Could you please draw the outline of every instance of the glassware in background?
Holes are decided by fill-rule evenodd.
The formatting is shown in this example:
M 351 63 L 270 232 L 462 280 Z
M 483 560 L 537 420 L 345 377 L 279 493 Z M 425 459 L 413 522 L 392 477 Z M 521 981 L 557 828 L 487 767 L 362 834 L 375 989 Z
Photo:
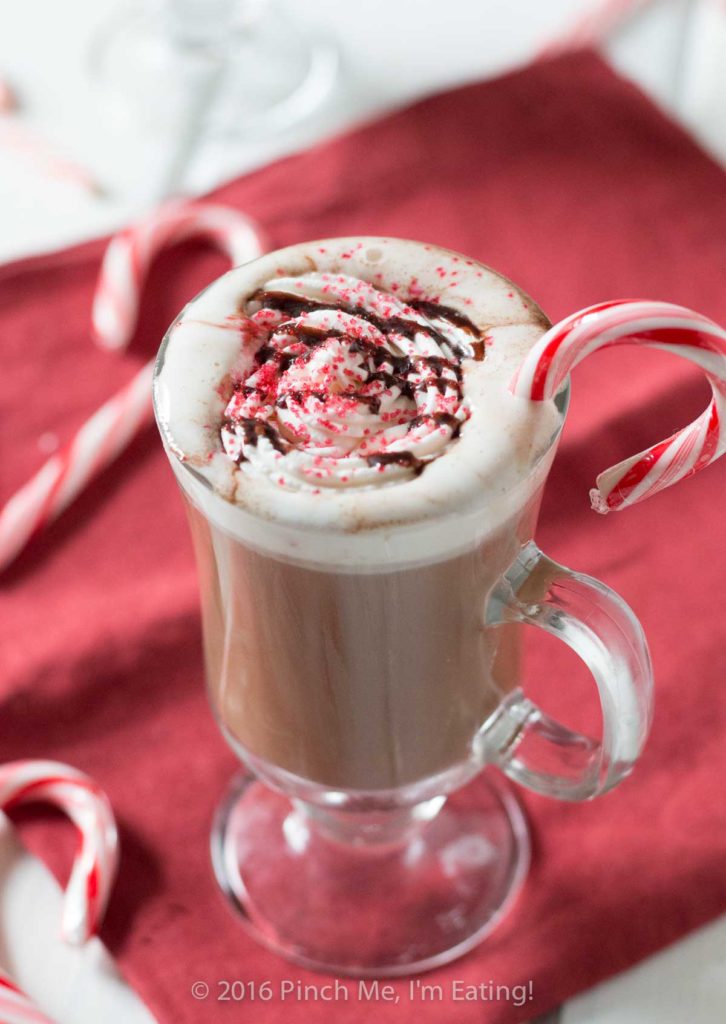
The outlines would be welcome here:
M 91 75 L 105 102 L 118 114 L 173 137 L 159 198 L 178 190 L 186 162 L 202 137 L 217 136 L 258 140 L 293 127 L 324 106 L 338 75 L 338 50 L 328 37 L 312 33 L 273 0 L 150 0 L 145 5 L 123 5 L 97 36 L 91 48 Z

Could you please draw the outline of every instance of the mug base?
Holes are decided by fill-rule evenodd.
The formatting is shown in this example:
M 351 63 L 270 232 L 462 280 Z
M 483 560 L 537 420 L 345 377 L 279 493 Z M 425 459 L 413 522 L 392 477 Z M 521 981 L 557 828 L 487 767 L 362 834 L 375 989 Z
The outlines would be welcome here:
M 302 807 L 247 773 L 234 778 L 217 813 L 212 833 L 212 859 L 218 884 L 250 934 L 273 951 L 298 964 L 314 970 L 359 977 L 405 975 L 425 971 L 456 959 L 484 940 L 508 912 L 526 877 L 530 856 L 528 825 L 520 806 L 504 779 L 489 770 L 447 797 L 433 817 L 393 843 L 342 842 L 320 830 Z

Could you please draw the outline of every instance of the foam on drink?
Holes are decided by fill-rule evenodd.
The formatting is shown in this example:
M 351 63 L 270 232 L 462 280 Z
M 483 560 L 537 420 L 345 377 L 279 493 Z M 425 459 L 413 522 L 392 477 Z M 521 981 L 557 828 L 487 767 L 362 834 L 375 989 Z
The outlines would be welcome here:
M 540 309 L 510 281 L 472 260 L 432 246 L 383 238 L 348 238 L 308 243 L 273 253 L 226 274 L 188 305 L 171 331 L 156 382 L 156 403 L 166 442 L 189 472 L 181 472 L 181 483 L 217 522 L 254 546 L 298 560 L 360 567 L 441 557 L 466 548 L 481 531 L 482 492 L 490 491 L 488 517 L 493 527 L 511 513 L 509 498 L 560 424 L 554 403 L 535 404 L 512 396 L 507 386 L 518 364 L 549 324 Z M 396 528 L 400 542 L 392 553 L 387 535 Z M 444 520 L 452 514 L 459 520 L 455 531 Z M 399 526 L 420 526 L 403 538 Z

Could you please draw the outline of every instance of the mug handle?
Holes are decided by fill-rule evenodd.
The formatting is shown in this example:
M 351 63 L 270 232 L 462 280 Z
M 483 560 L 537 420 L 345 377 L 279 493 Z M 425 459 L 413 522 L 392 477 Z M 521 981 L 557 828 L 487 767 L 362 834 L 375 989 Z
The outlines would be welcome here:
M 602 711 L 602 735 L 599 740 L 574 732 L 546 715 L 519 689 L 508 695 L 478 733 L 479 754 L 483 762 L 497 764 L 510 778 L 543 795 L 571 801 L 587 800 L 610 790 L 629 774 L 645 743 L 652 716 L 652 670 L 647 644 L 640 623 L 624 600 L 602 582 L 559 565 L 545 556 L 533 541 L 525 545 L 490 596 L 485 620 L 488 627 L 521 622 L 533 625 L 562 640 L 581 657 L 596 680 Z

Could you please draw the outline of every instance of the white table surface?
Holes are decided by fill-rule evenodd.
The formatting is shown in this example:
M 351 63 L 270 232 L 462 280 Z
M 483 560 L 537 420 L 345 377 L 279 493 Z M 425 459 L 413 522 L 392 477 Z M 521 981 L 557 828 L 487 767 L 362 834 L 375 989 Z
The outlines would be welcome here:
M 25 0 L 5 7 L 0 16 L 0 77 L 9 80 L 23 99 L 23 121 L 64 152 L 92 168 L 108 194 L 100 200 L 73 186 L 48 181 L 15 153 L 0 151 L 0 260 L 43 251 L 112 230 L 143 211 L 159 197 L 174 140 L 108 116 L 88 82 L 87 57 L 94 35 L 116 6 L 97 0 Z M 345 74 L 329 107 L 304 126 L 266 143 L 205 144 L 196 148 L 182 183 L 186 191 L 201 190 L 370 115 L 446 86 L 491 75 L 519 64 L 588 9 L 598 7 L 597 0 L 369 0 L 361 19 L 361 3 L 311 0 L 295 8 L 339 41 Z M 60 1024 L 151 1024 L 149 1012 L 118 976 L 110 957 L 97 939 L 81 950 L 64 947 L 58 939 L 61 892 L 43 865 L 22 849 L 7 822 L 0 817 L 0 962 Z M 653 3 L 605 45 L 606 56 L 683 122 L 714 155 L 726 160 L 726 62 L 726 5 L 716 0 L 663 0 Z M 606 983 L 570 1001 L 560 1012 L 561 1024 L 721 1024 L 726 1018 L 726 917 Z

